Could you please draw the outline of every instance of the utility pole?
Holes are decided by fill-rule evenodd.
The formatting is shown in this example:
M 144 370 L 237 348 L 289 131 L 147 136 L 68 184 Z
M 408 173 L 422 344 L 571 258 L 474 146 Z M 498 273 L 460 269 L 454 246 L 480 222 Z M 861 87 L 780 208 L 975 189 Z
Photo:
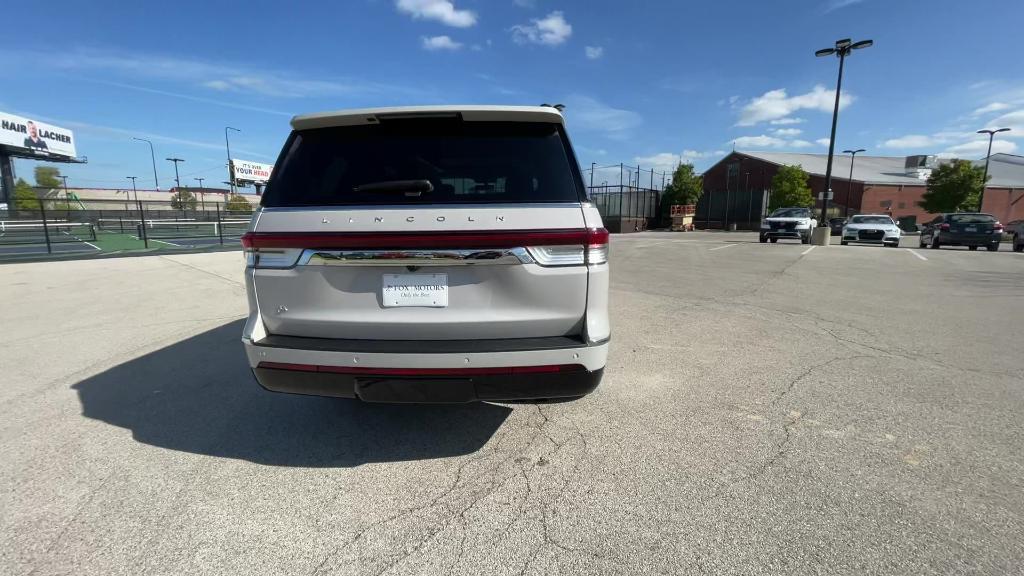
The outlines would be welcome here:
M 201 204 L 201 208 L 205 213 L 205 197 L 203 185 L 204 178 L 198 177 L 193 179 L 199 181 L 200 191 Z
M 980 212 L 983 208 L 983 202 L 985 190 L 987 184 L 989 165 L 993 140 L 996 133 L 1010 131 L 1010 128 L 1000 128 L 992 130 L 986 129 L 976 131 L 980 134 L 989 134 L 989 140 L 988 151 L 986 159 L 981 194 L 980 194 L 978 211 Z
M 184 210 L 185 205 L 180 183 L 180 180 L 178 170 L 178 162 L 184 162 L 184 160 L 179 158 L 167 158 L 166 160 L 174 163 L 175 172 L 176 192 L 177 197 L 182 210 Z
M 865 149 L 858 149 L 856 150 L 844 150 L 843 154 L 851 154 L 850 169 L 848 181 L 848 188 L 844 206 L 844 218 L 849 218 L 849 204 L 852 188 L 852 179 L 854 163 L 856 154 L 863 152 L 865 152 Z
M 138 203 L 137 191 L 136 186 L 136 178 L 138 177 L 133 176 L 129 176 L 125 178 L 132 180 L 132 186 L 134 197 L 135 202 Z
M 592 162 L 591 172 L 590 177 L 590 187 L 593 188 L 594 172 L 595 172 L 596 162 Z

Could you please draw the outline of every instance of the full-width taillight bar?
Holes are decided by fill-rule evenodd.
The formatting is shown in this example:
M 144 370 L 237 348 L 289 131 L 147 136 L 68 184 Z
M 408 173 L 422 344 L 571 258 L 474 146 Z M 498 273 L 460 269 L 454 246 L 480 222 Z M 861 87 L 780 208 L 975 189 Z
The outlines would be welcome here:
M 448 232 L 426 233 L 422 232 L 396 233 L 335 232 L 330 233 L 304 232 L 248 232 L 242 236 L 242 246 L 249 249 L 270 248 L 355 249 L 472 248 L 508 248 L 538 246 L 556 246 L 579 245 L 590 247 L 606 246 L 608 242 L 608 230 L 601 229 L 574 229 Z

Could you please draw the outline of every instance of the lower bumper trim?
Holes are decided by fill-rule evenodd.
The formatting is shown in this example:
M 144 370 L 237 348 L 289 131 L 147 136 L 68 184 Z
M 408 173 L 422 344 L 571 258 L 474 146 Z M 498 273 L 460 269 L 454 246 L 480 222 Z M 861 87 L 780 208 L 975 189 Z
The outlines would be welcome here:
M 377 370 L 370 372 L 305 370 L 258 366 L 252 370 L 257 381 L 264 388 L 274 392 L 359 399 L 368 402 L 407 403 L 465 403 L 477 401 L 499 401 L 578 397 L 588 394 L 598 387 L 603 374 L 603 369 L 588 371 L 582 368 L 551 370 L 547 367 L 526 367 L 546 370 L 499 369 L 486 372 L 460 374 L 457 369 L 444 372 L 410 375 Z

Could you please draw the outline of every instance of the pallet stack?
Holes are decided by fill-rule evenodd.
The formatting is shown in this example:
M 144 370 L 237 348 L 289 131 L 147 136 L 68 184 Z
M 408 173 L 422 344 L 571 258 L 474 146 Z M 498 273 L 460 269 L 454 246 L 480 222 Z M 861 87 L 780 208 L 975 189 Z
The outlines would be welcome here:
M 693 220 L 696 209 L 696 205 L 672 205 L 670 214 L 671 216 L 671 231 L 693 231 Z

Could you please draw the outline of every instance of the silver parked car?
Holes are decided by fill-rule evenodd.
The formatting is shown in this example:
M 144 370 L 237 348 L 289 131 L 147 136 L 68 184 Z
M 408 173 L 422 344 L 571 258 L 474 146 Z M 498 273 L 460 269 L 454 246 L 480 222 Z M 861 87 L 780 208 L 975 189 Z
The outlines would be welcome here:
M 851 243 L 861 243 L 878 244 L 888 247 L 898 247 L 902 234 L 897 222 L 887 215 L 883 214 L 862 214 L 853 216 L 847 221 L 843 228 L 841 238 L 841 244 L 845 246 Z
M 559 111 L 551 107 L 444 106 L 354 110 L 297 116 L 244 243 L 247 256 L 246 280 L 250 312 L 242 337 L 246 353 L 258 382 L 268 390 L 389 402 L 450 402 L 577 397 L 593 391 L 602 377 L 610 334 L 608 311 L 608 234 L 596 209 L 591 205 Z

